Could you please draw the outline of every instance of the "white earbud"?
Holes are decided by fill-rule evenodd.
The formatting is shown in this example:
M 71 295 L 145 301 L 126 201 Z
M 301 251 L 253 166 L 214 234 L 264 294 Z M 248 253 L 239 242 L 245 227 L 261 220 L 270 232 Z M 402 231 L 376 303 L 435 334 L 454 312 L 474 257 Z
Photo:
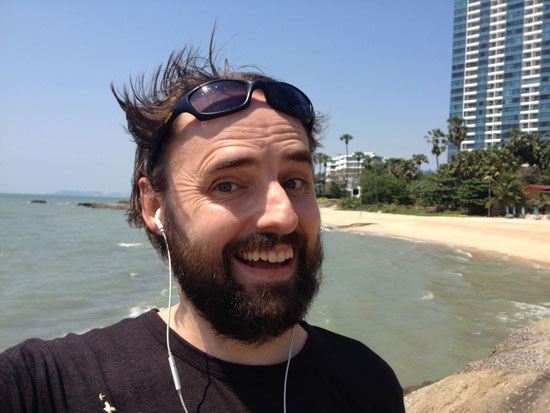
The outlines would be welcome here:
M 158 208 L 155 214 L 155 221 L 158 228 L 163 234 L 164 232 L 164 228 L 162 222 L 160 218 L 161 209 L 159 208 Z

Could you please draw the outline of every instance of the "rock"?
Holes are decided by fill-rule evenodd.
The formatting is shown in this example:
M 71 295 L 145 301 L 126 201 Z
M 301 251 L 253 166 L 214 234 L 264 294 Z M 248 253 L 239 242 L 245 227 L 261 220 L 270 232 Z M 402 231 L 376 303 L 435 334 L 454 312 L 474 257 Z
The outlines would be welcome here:
M 78 206 L 82 206 L 92 208 L 114 209 L 121 210 L 128 210 L 130 206 L 130 201 L 128 200 L 122 200 L 115 203 L 105 203 L 87 202 L 83 202 L 77 203 Z
M 45 204 L 48 202 L 45 200 L 31 200 L 30 202 L 31 204 L 36 203 L 41 204 Z
M 486 359 L 469 363 L 461 371 L 435 383 L 415 391 L 405 397 L 405 404 L 408 413 L 427 412 L 520 412 L 540 413 L 550 411 L 550 320 L 544 320 L 535 324 L 516 330 L 502 343 L 496 346 L 491 356 Z

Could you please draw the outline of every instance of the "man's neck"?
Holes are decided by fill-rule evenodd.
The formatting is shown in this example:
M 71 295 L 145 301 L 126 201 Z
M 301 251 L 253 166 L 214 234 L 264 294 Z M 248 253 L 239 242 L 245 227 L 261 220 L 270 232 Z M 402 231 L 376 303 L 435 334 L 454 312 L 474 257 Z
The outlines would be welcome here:
M 188 302 L 185 298 L 180 296 L 180 303 L 173 306 L 170 313 L 170 328 L 189 343 L 198 349 L 216 358 L 235 363 L 249 365 L 267 365 L 280 363 L 287 360 L 292 336 L 292 328 L 280 336 L 260 345 L 245 343 L 218 335 L 209 323 L 197 313 L 192 304 Z M 307 332 L 300 326 L 296 324 L 294 341 L 292 347 L 292 356 L 300 352 L 307 339 Z M 159 312 L 159 316 L 166 322 L 168 321 L 168 308 Z

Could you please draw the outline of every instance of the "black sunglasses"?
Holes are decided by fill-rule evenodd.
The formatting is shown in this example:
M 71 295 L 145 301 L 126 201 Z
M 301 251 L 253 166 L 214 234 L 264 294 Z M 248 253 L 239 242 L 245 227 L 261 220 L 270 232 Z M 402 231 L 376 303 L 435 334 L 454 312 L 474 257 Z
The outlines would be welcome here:
M 174 120 L 182 113 L 190 113 L 198 120 L 203 121 L 231 114 L 244 109 L 250 104 L 252 92 L 256 89 L 261 89 L 264 93 L 268 104 L 275 109 L 292 116 L 300 120 L 308 133 L 311 132 L 314 115 L 313 107 L 308 97 L 297 88 L 287 83 L 261 80 L 248 80 L 222 79 L 208 82 L 198 86 L 184 95 L 169 113 L 159 134 L 156 145 L 150 156 L 148 168 L 150 173 L 157 161 L 170 127 Z

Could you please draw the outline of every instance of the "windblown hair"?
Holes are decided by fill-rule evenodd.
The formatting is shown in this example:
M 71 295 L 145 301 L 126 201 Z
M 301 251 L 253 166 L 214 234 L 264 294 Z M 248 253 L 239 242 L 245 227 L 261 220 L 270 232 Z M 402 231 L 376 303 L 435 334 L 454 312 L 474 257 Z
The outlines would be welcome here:
M 167 181 L 165 176 L 166 160 L 162 152 L 152 171 L 148 170 L 151 154 L 156 146 L 165 118 L 185 93 L 206 82 L 219 79 L 264 80 L 272 81 L 275 80 L 260 73 L 236 71 L 229 67 L 226 60 L 223 70 L 216 68 L 216 57 L 211 39 L 208 57 L 202 57 L 199 50 L 191 47 L 184 47 L 181 51 L 171 53 L 165 66 L 159 65 L 147 83 L 143 74 L 134 80 L 130 79 L 129 86 L 124 85 L 121 91 L 117 91 L 112 83 L 111 89 L 118 103 L 125 112 L 128 124 L 126 130 L 137 144 L 132 181 L 131 201 L 127 217 L 129 224 L 135 227 L 144 228 L 150 241 L 162 257 L 166 259 L 166 249 L 162 237 L 151 231 L 146 225 L 142 217 L 139 182 L 140 178 L 145 177 L 149 179 L 153 192 L 162 193 L 166 190 Z M 313 119 L 311 132 L 307 130 L 310 150 L 312 153 L 319 145 L 317 136 L 321 133 L 321 123 L 318 115 Z M 171 130 L 167 139 L 171 139 Z

